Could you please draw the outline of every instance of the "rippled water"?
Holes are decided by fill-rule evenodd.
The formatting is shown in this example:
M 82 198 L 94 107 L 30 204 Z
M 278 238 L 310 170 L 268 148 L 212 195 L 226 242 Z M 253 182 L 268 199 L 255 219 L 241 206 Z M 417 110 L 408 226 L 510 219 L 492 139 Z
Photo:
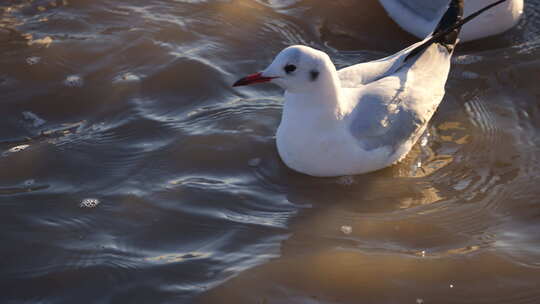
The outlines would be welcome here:
M 239 77 L 265 67 L 279 50 L 291 44 L 306 44 L 328 52 L 339 67 L 388 55 L 415 41 L 388 18 L 376 0 L 357 1 L 237 0 L 210 1 L 120 0 L 13 0 L 0 3 L 0 101 L 2 107 L 0 125 L 0 303 L 540 303 L 540 107 L 540 0 L 526 1 L 526 14 L 517 27 L 503 35 L 463 45 L 457 50 L 444 101 L 421 140 L 403 163 L 371 174 L 331 179 L 310 178 L 288 170 L 276 154 L 274 133 L 281 117 L 282 99 L 280 89 L 266 85 L 235 90 L 230 85 Z

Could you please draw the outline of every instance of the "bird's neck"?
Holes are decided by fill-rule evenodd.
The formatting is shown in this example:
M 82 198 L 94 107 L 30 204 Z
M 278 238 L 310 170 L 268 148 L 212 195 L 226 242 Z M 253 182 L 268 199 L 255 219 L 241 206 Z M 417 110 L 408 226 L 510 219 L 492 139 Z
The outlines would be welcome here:
M 333 73 L 329 73 L 317 81 L 320 85 L 313 86 L 310 90 L 299 92 L 285 92 L 285 100 L 283 114 L 283 119 L 291 119 L 295 120 L 301 118 L 305 121 L 311 121 L 320 125 L 331 124 L 341 120 L 343 111 L 342 111 L 340 91 L 340 81 L 334 68 Z

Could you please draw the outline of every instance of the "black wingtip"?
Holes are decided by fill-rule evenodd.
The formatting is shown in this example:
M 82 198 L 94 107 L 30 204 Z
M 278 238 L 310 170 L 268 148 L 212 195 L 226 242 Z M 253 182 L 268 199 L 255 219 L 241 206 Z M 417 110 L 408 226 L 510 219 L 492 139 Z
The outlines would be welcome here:
M 452 1 L 448 10 L 445 14 L 434 32 L 431 38 L 426 42 L 430 43 L 437 42 L 442 38 L 450 34 L 456 30 L 458 30 L 458 35 L 462 26 L 467 23 L 474 19 L 486 11 L 509 0 L 499 0 L 471 14 L 465 18 L 459 17 L 452 25 L 452 23 L 443 22 L 443 18 L 444 20 L 448 13 L 448 19 L 452 19 L 452 15 L 455 11 L 460 9 L 459 7 L 455 8 L 451 7 L 458 2 L 461 2 L 461 11 L 463 8 L 463 0 L 452 0 Z
M 464 5 L 463 0 L 452 0 L 450 3 L 448 8 L 445 13 L 442 17 L 434 31 L 433 36 L 444 32 L 463 19 L 463 9 Z M 458 27 L 443 35 L 434 41 L 434 42 L 443 44 L 447 47 L 453 47 L 457 43 L 458 37 L 461 27 Z

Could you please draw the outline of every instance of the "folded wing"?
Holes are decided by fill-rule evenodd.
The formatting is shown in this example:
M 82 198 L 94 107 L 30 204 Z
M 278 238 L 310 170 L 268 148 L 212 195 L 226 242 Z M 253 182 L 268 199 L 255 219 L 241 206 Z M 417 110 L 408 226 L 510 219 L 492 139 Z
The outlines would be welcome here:
M 450 67 L 450 55 L 445 47 L 439 44 L 433 44 L 410 62 L 401 67 L 397 72 L 356 89 L 349 89 L 350 100 L 355 100 L 356 104 L 348 117 L 350 121 L 349 130 L 364 150 L 371 150 L 381 148 L 387 148 L 393 153 L 407 141 L 415 142 L 418 138 L 440 103 L 444 95 L 444 88 Z

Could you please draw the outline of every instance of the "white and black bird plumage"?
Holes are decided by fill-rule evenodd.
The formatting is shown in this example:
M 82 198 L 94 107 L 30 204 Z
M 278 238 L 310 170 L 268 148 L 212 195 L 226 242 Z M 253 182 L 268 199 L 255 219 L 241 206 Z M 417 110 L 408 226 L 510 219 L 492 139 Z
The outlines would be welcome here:
M 378 0 L 385 9 L 389 16 L 402 28 L 408 32 L 420 38 L 426 37 L 432 30 L 440 18 L 444 13 L 449 0 Z M 502 33 L 516 25 L 523 13 L 524 5 L 524 0 L 509 0 L 504 3 L 493 8 L 487 14 L 483 14 L 471 22 L 464 26 L 460 34 L 460 39 L 462 42 L 474 40 Z M 493 3 L 493 0 L 464 0 L 464 16 L 468 16 L 474 12 Z
M 285 89 L 283 114 L 276 136 L 278 152 L 285 164 L 296 171 L 315 176 L 338 176 L 365 173 L 386 167 L 402 159 L 409 151 L 424 131 L 429 121 L 443 98 L 452 55 L 463 19 L 463 0 L 451 0 L 444 14 L 431 34 L 423 40 L 393 55 L 382 59 L 350 66 L 338 71 L 326 53 L 306 46 L 291 46 L 280 52 L 273 61 L 263 72 L 247 76 L 237 81 L 233 86 L 239 86 L 262 82 L 272 82 Z

